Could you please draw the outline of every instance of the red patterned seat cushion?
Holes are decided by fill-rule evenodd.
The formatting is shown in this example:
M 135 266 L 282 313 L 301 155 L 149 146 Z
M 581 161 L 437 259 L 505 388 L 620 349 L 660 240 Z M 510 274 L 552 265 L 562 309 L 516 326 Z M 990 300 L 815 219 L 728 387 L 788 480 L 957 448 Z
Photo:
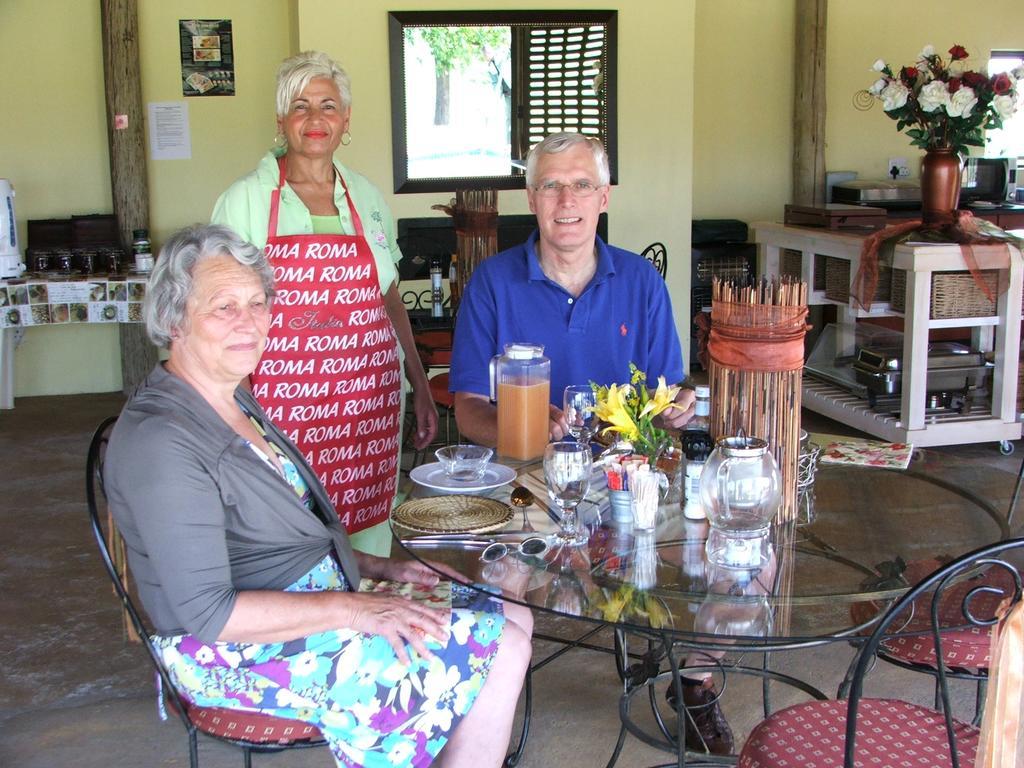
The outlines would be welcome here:
M 805 703 L 780 710 L 758 725 L 748 737 L 737 763 L 742 768 L 833 768 L 843 765 L 847 702 L 840 700 Z M 941 713 L 902 701 L 883 699 L 862 699 L 858 710 L 855 766 L 866 768 L 930 768 L 951 765 L 944 720 Z M 954 729 L 961 766 L 973 766 L 980 732 L 971 726 L 956 722 Z
M 301 741 L 321 741 L 322 737 L 319 730 L 314 726 L 301 721 L 275 717 L 258 713 L 224 708 L 187 706 L 187 713 L 190 720 L 199 730 L 215 736 L 260 744 L 278 744 L 285 745 Z
M 931 592 L 915 601 L 912 615 L 901 614 L 889 628 L 893 632 L 921 634 L 886 639 L 881 643 L 882 652 L 900 660 L 932 667 L 936 666 L 934 641 L 931 636 Z M 979 618 L 991 618 L 1005 595 L 1012 594 L 1014 587 L 1012 576 L 1003 568 L 993 568 L 982 576 L 959 583 L 944 591 L 939 612 L 941 625 L 966 624 L 962 609 L 962 601 L 968 592 L 983 584 L 994 586 L 1002 590 L 1003 594 L 980 593 L 971 601 L 971 611 Z M 963 629 L 947 630 L 942 633 L 942 651 L 946 666 L 976 672 L 988 669 L 991 637 L 991 627 L 972 626 Z M 915 561 L 908 566 L 905 576 L 910 584 L 918 582 L 939 566 L 937 560 Z M 864 624 L 878 614 L 879 605 L 855 604 L 851 611 L 853 621 Z

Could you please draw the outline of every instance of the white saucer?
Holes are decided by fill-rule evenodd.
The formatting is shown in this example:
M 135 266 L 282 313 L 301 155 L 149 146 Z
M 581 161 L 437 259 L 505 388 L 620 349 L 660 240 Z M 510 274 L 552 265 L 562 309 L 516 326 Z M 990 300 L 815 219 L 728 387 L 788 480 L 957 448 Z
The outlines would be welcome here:
M 483 476 L 480 480 L 463 481 L 450 479 L 445 473 L 442 464 L 438 462 L 421 465 L 411 470 L 409 477 L 415 482 L 430 489 L 446 491 L 450 493 L 464 493 L 477 492 L 497 488 L 511 482 L 516 476 L 516 471 L 504 465 L 493 463 L 488 464 Z

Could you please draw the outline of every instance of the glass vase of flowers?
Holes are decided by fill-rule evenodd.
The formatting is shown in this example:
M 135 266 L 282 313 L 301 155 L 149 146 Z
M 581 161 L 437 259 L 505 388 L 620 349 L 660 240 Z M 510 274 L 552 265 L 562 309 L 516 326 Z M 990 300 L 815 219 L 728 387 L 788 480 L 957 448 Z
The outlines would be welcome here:
M 926 223 L 949 220 L 958 202 L 962 158 L 971 146 L 985 146 L 984 131 L 999 128 L 1018 109 L 1019 82 L 1024 76 L 1024 67 L 990 76 L 968 68 L 968 53 L 960 44 L 950 47 L 948 60 L 937 54 L 930 44 L 920 52 L 915 63 L 895 70 L 881 58 L 872 67 L 880 76 L 866 91 L 882 103 L 884 112 L 897 123 L 897 130 L 905 132 L 913 145 L 926 150 L 921 179 L 923 215 Z

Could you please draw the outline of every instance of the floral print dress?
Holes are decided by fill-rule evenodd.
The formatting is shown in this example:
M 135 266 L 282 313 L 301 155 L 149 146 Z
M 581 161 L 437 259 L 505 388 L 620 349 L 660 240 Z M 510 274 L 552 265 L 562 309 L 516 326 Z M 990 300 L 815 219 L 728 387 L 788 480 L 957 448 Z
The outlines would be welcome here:
M 450 602 L 449 637 L 443 642 L 427 639 L 426 644 L 436 657 L 424 660 L 409 646 L 410 665 L 401 664 L 386 639 L 341 628 L 279 643 L 205 643 L 191 635 L 153 637 L 177 689 L 198 705 L 242 709 L 312 723 L 320 729 L 339 767 L 428 766 L 445 744 L 453 728 L 469 710 L 482 687 L 498 649 L 505 621 L 500 601 L 490 595 L 443 581 L 427 600 Z M 342 591 L 348 587 L 335 560 L 330 554 L 285 591 Z M 279 452 L 284 476 L 302 497 L 309 493 L 294 466 Z M 389 591 L 388 583 L 364 580 L 360 590 Z M 253 449 L 277 472 L 277 467 L 253 445 Z

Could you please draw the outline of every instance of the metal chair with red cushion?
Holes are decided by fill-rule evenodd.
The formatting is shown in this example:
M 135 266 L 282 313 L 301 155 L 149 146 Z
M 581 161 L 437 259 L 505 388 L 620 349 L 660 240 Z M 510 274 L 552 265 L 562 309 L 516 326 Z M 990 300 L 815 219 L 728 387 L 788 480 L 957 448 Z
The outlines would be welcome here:
M 906 669 L 935 676 L 935 691 L 934 708 L 942 706 L 935 644 L 929 633 L 930 618 L 925 608 L 930 596 L 926 594 L 897 619 L 902 634 L 882 640 L 877 654 L 878 658 Z M 974 726 L 980 722 L 989 670 L 992 627 L 971 625 L 943 631 L 942 660 L 949 678 L 971 680 L 977 684 Z M 963 599 L 974 588 L 983 584 L 995 587 L 1003 594 L 1013 590 L 1013 577 L 1003 569 L 991 569 L 946 590 L 939 606 L 939 621 L 945 626 L 955 626 Z M 903 576 L 909 584 L 917 583 L 942 564 L 937 559 L 909 562 Z M 884 609 L 879 603 L 860 603 L 851 608 L 851 616 L 857 624 L 868 624 Z M 977 596 L 974 609 L 982 615 L 993 615 L 1000 600 L 999 592 L 985 592 Z M 840 690 L 848 686 L 852 667 Z
M 123 610 L 128 637 L 140 641 L 157 672 L 163 697 L 179 717 L 188 734 L 190 767 L 199 768 L 197 733 L 202 732 L 219 740 L 239 747 L 242 751 L 244 768 L 251 768 L 252 753 L 275 752 L 285 749 L 326 746 L 319 729 L 304 722 L 266 715 L 257 712 L 196 706 L 176 689 L 162 660 L 150 638 L 152 633 L 137 608 L 128 587 L 128 575 L 123 542 L 108 511 L 101 519 L 100 506 L 106 506 L 102 474 L 106 446 L 116 417 L 111 417 L 100 424 L 89 446 L 86 470 L 86 492 L 91 525 L 106 572 L 112 581 Z
M 777 768 L 843 765 L 847 768 L 870 765 L 874 768 L 913 766 L 973 766 L 979 738 L 978 728 L 952 718 L 945 666 L 938 666 L 941 712 L 897 699 L 863 698 L 864 678 L 882 643 L 897 638 L 930 637 L 939 658 L 945 658 L 945 645 L 953 630 L 977 628 L 985 635 L 998 621 L 993 608 L 1005 600 L 1014 604 L 1021 600 L 1021 578 L 1018 570 L 1003 558 L 1012 551 L 1024 549 L 1024 539 L 1017 538 L 980 548 L 936 569 L 891 606 L 857 654 L 847 700 L 817 701 L 793 706 L 772 714 L 753 729 L 739 756 L 738 765 L 747 768 Z M 927 610 L 927 623 L 907 632 L 907 617 Z M 1006 590 L 997 583 L 1010 584 Z

